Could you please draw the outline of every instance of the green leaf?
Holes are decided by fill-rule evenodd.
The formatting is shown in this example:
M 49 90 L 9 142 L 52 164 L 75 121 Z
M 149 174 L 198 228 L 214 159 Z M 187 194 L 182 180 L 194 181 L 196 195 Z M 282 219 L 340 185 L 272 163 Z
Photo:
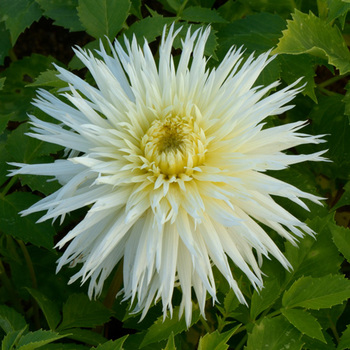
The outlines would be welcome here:
M 225 297 L 224 302 L 224 308 L 226 316 L 227 316 L 235 310 L 240 304 L 240 303 L 234 291 L 230 288 L 228 292 Z
M 77 9 L 78 4 L 78 0 L 36 0 L 44 12 L 44 15 L 49 17 L 54 20 L 54 24 L 58 26 L 62 26 L 72 31 L 83 31 L 84 29 L 79 19 Z
M 30 127 L 28 123 L 24 123 L 19 126 L 16 130 L 14 130 L 8 138 L 6 147 L 8 152 L 11 154 L 11 160 L 22 163 L 30 163 L 42 156 L 51 154 L 56 152 L 62 149 L 62 146 L 53 144 L 39 140 L 35 138 L 27 136 L 26 133 L 30 131 Z
M 350 53 L 340 31 L 337 27 L 323 21 L 311 12 L 307 15 L 297 10 L 292 15 L 293 20 L 288 20 L 287 30 L 283 31 L 283 36 L 280 40 L 276 48 L 272 53 L 302 54 L 307 53 L 323 58 L 328 59 L 328 62 L 340 70 L 340 74 L 344 74 L 350 71 Z
M 265 12 L 278 13 L 279 15 L 283 14 L 284 15 L 289 16 L 290 14 L 294 9 L 296 5 L 294 1 L 292 0 L 282 0 L 284 1 L 276 0 L 268 0 L 270 1 L 262 0 L 244 0 L 245 4 L 249 6 L 252 10 L 259 12 Z
M 339 226 L 333 223 L 330 227 L 333 236 L 333 240 L 339 251 L 343 254 L 346 259 L 350 262 L 350 230 L 347 228 Z
M 283 295 L 282 303 L 285 308 L 303 307 L 307 309 L 315 309 L 328 308 L 334 305 L 341 304 L 342 302 L 350 297 L 350 281 L 340 275 L 328 275 L 320 278 L 302 277 L 293 284 Z
M 26 329 L 25 327 L 24 329 L 15 331 L 9 333 L 2 339 L 1 350 L 13 350 L 15 345 L 17 344 L 23 333 Z
M 10 34 L 8 30 L 6 29 L 5 24 L 5 23 L 0 21 L 0 65 L 3 65 L 4 63 L 5 57 L 7 57 L 12 46 L 10 38 Z
M 295 280 L 303 276 L 321 277 L 330 274 L 336 274 L 339 270 L 342 260 L 335 246 L 332 241 L 332 237 L 329 225 L 333 222 L 333 215 L 329 215 L 326 217 L 321 218 L 317 217 L 308 222 L 308 226 L 315 231 L 316 235 L 315 237 L 305 236 L 300 242 L 297 247 L 288 242 L 285 245 L 285 255 L 286 257 L 293 267 L 291 275 L 286 276 Z
M 347 327 L 345 331 L 343 332 L 339 342 L 337 350 L 345 350 L 350 348 L 350 325 L 347 325 Z
M 62 331 L 60 331 L 60 334 L 68 336 L 67 337 L 67 338 L 87 344 L 97 346 L 100 344 L 104 343 L 108 340 L 100 334 L 92 330 L 77 328 L 70 328 L 70 329 Z
M 40 75 L 36 78 L 34 82 L 27 85 L 27 86 L 32 87 L 45 86 L 59 88 L 67 87 L 69 85 L 68 84 L 57 77 L 58 71 L 54 70 L 47 70 L 47 71 L 40 73 Z
M 28 216 L 21 217 L 18 213 L 23 210 L 29 207 L 41 198 L 29 192 L 15 192 L 5 197 L 0 195 L 0 229 L 1 231 L 25 242 L 29 242 L 40 247 L 44 247 L 51 250 L 53 246 L 53 236 L 55 233 L 54 229 L 50 223 L 46 222 L 38 224 L 34 222 L 40 218 L 41 214 L 32 214 Z
M 259 292 L 255 290 L 251 300 L 250 315 L 252 319 L 256 319 L 257 316 L 263 311 L 274 304 L 280 293 L 280 285 L 276 279 L 267 279 L 264 283 L 264 288 Z
M 163 31 L 165 25 L 169 25 L 173 22 L 175 18 L 171 18 L 160 16 L 162 15 L 158 15 L 153 17 L 147 17 L 139 21 L 132 24 L 124 33 L 124 34 L 130 41 L 135 34 L 138 44 L 143 45 L 145 39 L 150 43 L 154 41 L 157 37 L 161 35 Z M 120 42 L 122 43 L 124 39 L 120 38 Z
M 96 348 L 91 348 L 91 350 L 95 349 L 98 350 L 122 350 L 123 348 L 123 344 L 128 336 L 129 335 L 127 335 L 123 337 L 113 341 L 114 340 L 111 340 L 100 345 Z
M 13 309 L 5 305 L 0 305 L 0 327 L 5 331 L 3 332 L 8 333 L 16 331 L 21 330 L 26 327 L 26 322 L 23 316 Z
M 63 322 L 59 325 L 58 330 L 63 330 L 75 327 L 92 327 L 103 324 L 109 320 L 112 314 L 112 312 L 99 302 L 90 300 L 85 294 L 74 294 L 69 297 L 67 301 L 63 307 Z
M 314 338 L 326 343 L 326 341 L 322 332 L 322 326 L 318 323 L 317 319 L 307 312 L 303 310 L 297 309 L 281 309 L 282 313 L 292 325 L 296 327 L 300 332 L 312 338 Z
M 30 332 L 21 337 L 16 348 L 16 349 L 21 350 L 33 350 L 38 348 L 44 345 L 65 337 L 65 335 L 60 335 L 57 333 L 40 329 L 34 332 Z
M 27 114 L 31 112 L 34 108 L 31 104 L 32 100 L 35 95 L 35 89 L 30 87 L 25 87 L 30 83 L 43 71 L 49 68 L 52 68 L 52 62 L 56 61 L 50 56 L 46 57 L 38 54 L 32 54 L 32 55 L 11 63 L 10 67 L 0 73 L 0 77 L 6 77 L 6 83 L 0 95 L 0 110 L 2 114 L 13 114 L 12 120 L 19 121 L 23 121 L 28 119 Z
M 11 37 L 12 45 L 14 45 L 19 35 L 28 27 L 35 21 L 39 20 L 42 14 L 39 5 L 33 0 L 18 0 L 14 1 L 10 0 L 2 0 L 0 3 L 0 14 L 2 14 L 0 21 L 4 21 L 6 27 L 9 31 Z
M 179 306 L 176 306 L 174 309 L 172 318 L 166 318 L 163 323 L 163 316 L 160 316 L 157 320 L 148 330 L 139 348 L 145 347 L 147 345 L 166 339 L 168 339 L 172 332 L 174 336 L 180 333 L 188 328 L 185 321 L 185 317 L 181 317 L 179 321 Z M 200 314 L 198 309 L 192 312 L 192 317 L 191 326 L 199 321 Z
M 45 345 L 45 347 L 40 349 L 41 350 L 90 350 L 90 347 L 74 343 L 53 343 Z
M 314 102 L 318 102 L 315 94 L 315 90 L 316 85 L 314 80 L 315 74 L 316 76 L 313 66 L 313 62 L 310 56 L 305 54 L 297 55 L 286 55 L 282 54 L 278 55 L 277 59 L 280 63 L 281 71 L 281 77 L 287 84 L 291 84 L 301 77 L 303 77 L 302 83 L 306 83 L 306 85 L 302 91 L 303 94 L 309 96 Z
M 125 21 L 128 16 L 129 10 L 131 5 L 130 0 L 79 0 L 78 13 L 81 22 L 86 29 L 87 33 L 96 38 L 101 38 L 105 36 L 112 40 L 122 28 Z
M 26 288 L 31 295 L 35 299 L 43 313 L 49 326 L 51 330 L 55 330 L 57 326 L 61 319 L 61 316 L 58 307 L 48 298 L 43 294 L 37 290 L 35 289 L 30 288 Z
M 219 45 L 217 54 L 220 59 L 224 57 L 228 50 L 233 46 L 238 47 L 242 46 L 246 49 L 248 53 L 256 52 L 258 54 L 267 51 L 276 45 L 280 36 L 281 31 L 285 28 L 286 24 L 284 20 L 280 16 L 267 13 L 261 13 L 253 15 L 247 16 L 243 19 L 237 20 L 229 24 L 215 26 L 218 30 Z
M 234 334 L 241 325 L 237 325 L 237 326 L 230 330 L 226 332 L 220 334 L 217 330 L 211 333 L 207 333 L 204 337 L 201 337 L 199 341 L 198 350 L 227 350 L 229 346 L 226 344 L 229 340 Z
M 300 339 L 301 335 L 298 330 L 281 316 L 273 318 L 265 318 L 259 323 L 255 325 L 251 334 L 248 334 L 248 338 L 246 350 L 301 350 L 303 343 Z
M 349 174 L 350 160 L 350 139 L 348 136 L 350 133 L 349 119 L 344 116 L 344 104 L 342 100 L 344 96 L 340 95 L 336 95 L 334 96 L 319 96 L 317 105 L 315 104 L 308 117 L 313 122 L 310 126 L 310 134 L 316 135 L 319 134 L 325 134 L 325 137 L 329 150 L 325 155 L 333 162 L 324 167 L 323 165 L 321 173 L 327 176 L 347 179 Z M 312 167 L 322 166 L 322 164 L 315 165 Z M 305 146 L 305 151 L 310 149 Z
M 183 19 L 191 22 L 210 23 L 226 23 L 227 21 L 219 15 L 219 13 L 215 10 L 198 6 L 191 6 L 189 7 L 188 7 L 182 12 L 181 17 Z
M 327 22 L 330 23 L 334 21 L 336 19 L 342 17 L 345 19 L 346 15 L 350 9 L 350 4 L 348 4 L 341 0 L 327 0 L 328 4 L 329 10 L 327 18 Z M 342 20 L 342 26 L 344 29 L 344 20 Z
M 169 338 L 168 337 L 168 341 L 166 347 L 161 350 L 176 350 L 175 342 L 174 339 L 174 335 L 172 331 L 171 334 Z

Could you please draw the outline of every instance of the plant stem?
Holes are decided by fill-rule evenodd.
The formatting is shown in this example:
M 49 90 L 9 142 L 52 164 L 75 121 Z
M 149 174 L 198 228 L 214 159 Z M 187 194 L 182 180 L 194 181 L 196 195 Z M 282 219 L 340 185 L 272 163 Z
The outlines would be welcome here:
M 22 240 L 17 240 L 18 243 L 21 249 L 28 268 L 30 277 L 32 282 L 33 289 L 37 289 L 37 281 L 35 272 L 32 261 L 26 246 L 23 242 Z M 33 305 L 33 309 L 35 326 L 39 329 L 40 329 L 39 309 L 37 303 L 34 299 Z
M 336 76 L 335 76 L 319 84 L 318 83 L 318 87 L 322 88 L 326 88 L 325 87 L 330 85 L 344 78 L 347 75 L 338 75 Z
M 5 187 L 1 194 L 2 196 L 6 196 L 6 195 L 11 188 L 17 180 L 17 177 L 15 176 L 13 177 L 12 177 Z
M 247 335 L 246 333 L 239 343 L 235 349 L 236 350 L 240 350 L 246 342 L 248 337 L 248 333 Z

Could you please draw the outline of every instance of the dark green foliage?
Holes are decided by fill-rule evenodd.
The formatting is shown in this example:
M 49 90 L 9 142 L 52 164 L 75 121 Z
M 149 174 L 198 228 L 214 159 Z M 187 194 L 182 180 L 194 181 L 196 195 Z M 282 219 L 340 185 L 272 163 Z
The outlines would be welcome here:
M 349 17 L 350 2 L 338 0 L 313 1 L 245 0 L 216 1 L 212 0 L 0 0 L 0 150 L 0 337 L 3 350 L 30 350 L 34 349 L 61 350 L 133 350 L 138 349 L 263 350 L 344 350 L 350 348 L 349 296 L 350 230 L 350 89 Z M 76 45 L 80 37 L 86 49 L 97 50 L 100 41 L 132 39 L 133 35 L 141 46 L 147 39 L 157 59 L 160 36 L 165 26 L 173 23 L 184 28 L 175 41 L 175 57 L 189 26 L 194 30 L 211 24 L 212 30 L 205 50 L 210 68 L 216 66 L 232 46 L 245 48 L 244 58 L 270 50 L 279 56 L 261 73 L 256 85 L 265 85 L 280 79 L 282 87 L 303 76 L 304 90 L 293 102 L 296 106 L 279 118 L 272 116 L 266 121 L 269 126 L 308 119 L 309 124 L 302 132 L 315 135 L 325 134 L 328 162 L 297 165 L 272 175 L 301 189 L 325 198 L 324 208 L 308 202 L 309 212 L 284 199 L 275 200 L 315 231 L 315 237 L 307 236 L 299 240 L 298 247 L 284 241 L 273 232 L 268 231 L 293 267 L 288 273 L 275 259 L 263 261 L 264 289 L 256 291 L 233 265 L 233 272 L 246 298 L 247 306 L 241 304 L 220 274 L 216 271 L 218 303 L 207 300 L 205 321 L 194 302 L 191 328 L 187 329 L 184 317 L 179 320 L 180 292 L 174 291 L 174 315 L 164 321 L 160 304 L 152 307 L 144 320 L 139 323 L 139 315 L 131 315 L 128 302 L 110 304 L 108 290 L 112 277 L 107 280 L 104 291 L 98 300 L 90 300 L 86 293 L 87 286 L 77 283 L 66 285 L 77 268 L 65 269 L 55 275 L 56 261 L 62 253 L 53 250 L 54 243 L 84 218 L 84 210 L 74 212 L 60 225 L 47 222 L 37 224 L 38 214 L 21 217 L 18 213 L 59 188 L 59 184 L 45 177 L 31 176 L 17 176 L 11 179 L 7 175 L 12 166 L 6 162 L 33 163 L 48 163 L 63 156 L 62 147 L 45 143 L 25 135 L 29 131 L 28 114 L 39 113 L 31 103 L 38 88 L 48 89 L 57 96 L 67 85 L 58 78 L 53 62 L 61 66 L 66 66 L 51 55 L 50 45 L 57 45 L 71 57 L 71 48 L 61 43 L 56 31 L 65 30 Z M 24 44 L 32 37 L 38 38 L 48 29 L 55 39 L 42 51 L 42 42 Z M 92 80 L 74 56 L 68 66 L 85 79 Z M 321 148 L 307 145 L 289 151 L 297 154 L 317 152 Z

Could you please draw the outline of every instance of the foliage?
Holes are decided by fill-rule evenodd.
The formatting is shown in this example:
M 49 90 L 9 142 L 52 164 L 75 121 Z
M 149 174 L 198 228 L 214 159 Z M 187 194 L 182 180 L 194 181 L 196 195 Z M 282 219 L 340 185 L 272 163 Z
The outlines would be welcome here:
M 350 282 L 348 278 L 350 258 L 350 105 L 349 0 L 323 0 L 278 1 L 274 0 L 160 0 L 154 1 L 124 0 L 1 0 L 0 5 L 0 157 L 0 333 L 3 349 L 96 349 L 100 350 L 119 349 L 244 349 L 249 350 L 270 349 L 350 349 L 350 325 L 349 312 Z M 215 67 L 232 45 L 246 47 L 245 56 L 270 50 L 278 55 L 259 78 L 257 85 L 268 84 L 279 78 L 284 86 L 304 75 L 305 89 L 295 100 L 295 107 L 280 118 L 272 117 L 267 122 L 274 125 L 301 120 L 311 121 L 304 131 L 313 134 L 326 134 L 328 156 L 333 163 L 307 164 L 292 167 L 274 175 L 305 190 L 325 197 L 324 208 L 311 204 L 309 213 L 288 202 L 281 201 L 285 208 L 309 225 L 316 232 L 316 238 L 308 237 L 299 240 L 299 248 L 284 242 L 271 232 L 293 267 L 292 271 L 286 271 L 274 260 L 263 261 L 264 288 L 259 294 L 234 270 L 249 305 L 240 305 L 233 293 L 217 273 L 216 277 L 219 303 L 215 307 L 209 299 L 206 308 L 207 319 L 200 318 L 198 309 L 194 308 L 191 327 L 187 330 L 184 320 L 178 320 L 179 296 L 175 290 L 173 318 L 162 319 L 160 305 L 153 306 L 144 320 L 139 323 L 139 315 L 129 315 L 130 305 L 116 298 L 108 287 L 118 284 L 111 277 L 98 301 L 88 299 L 85 285 L 66 285 L 73 270 L 66 269 L 55 275 L 55 262 L 61 254 L 53 249 L 56 234 L 62 236 L 84 216 L 83 210 L 75 212 L 62 223 L 36 223 L 39 216 L 22 217 L 17 213 L 60 187 L 57 183 L 27 175 L 8 178 L 9 162 L 39 163 L 49 162 L 64 155 L 60 146 L 50 145 L 26 136 L 28 115 L 36 108 L 30 104 L 38 87 L 48 89 L 59 97 L 59 89 L 65 86 L 57 77 L 52 61 L 61 66 L 79 70 L 77 74 L 86 75 L 70 47 L 77 44 L 96 49 L 100 41 L 129 38 L 134 35 L 141 44 L 145 38 L 153 45 L 155 56 L 164 25 L 174 22 L 185 28 L 211 25 L 212 31 L 205 51 L 211 66 Z M 316 151 L 312 146 L 304 146 L 290 151 L 300 153 Z M 52 35 L 44 40 L 46 47 L 42 47 L 44 31 Z M 61 35 L 70 43 L 62 44 Z M 121 278 L 118 267 L 115 277 Z M 181 47 L 180 38 L 175 45 Z

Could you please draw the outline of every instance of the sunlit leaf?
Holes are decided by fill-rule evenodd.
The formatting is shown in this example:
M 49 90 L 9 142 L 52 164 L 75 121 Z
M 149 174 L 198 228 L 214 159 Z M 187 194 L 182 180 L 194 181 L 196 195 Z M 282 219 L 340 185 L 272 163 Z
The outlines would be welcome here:
M 350 281 L 340 275 L 328 275 L 320 278 L 313 278 L 308 276 L 302 277 L 293 284 L 284 294 L 282 301 L 283 306 L 287 308 L 302 307 L 309 309 L 315 309 L 328 308 L 334 305 L 341 304 L 342 302 L 350 297 Z
M 297 10 L 292 15 L 293 20 L 287 20 L 288 25 L 287 30 L 283 30 L 283 35 L 273 53 L 301 54 L 308 53 L 323 58 L 328 59 L 328 62 L 340 70 L 341 75 L 350 71 L 350 53 L 343 38 L 339 29 L 315 16 L 312 12 L 305 14 Z

